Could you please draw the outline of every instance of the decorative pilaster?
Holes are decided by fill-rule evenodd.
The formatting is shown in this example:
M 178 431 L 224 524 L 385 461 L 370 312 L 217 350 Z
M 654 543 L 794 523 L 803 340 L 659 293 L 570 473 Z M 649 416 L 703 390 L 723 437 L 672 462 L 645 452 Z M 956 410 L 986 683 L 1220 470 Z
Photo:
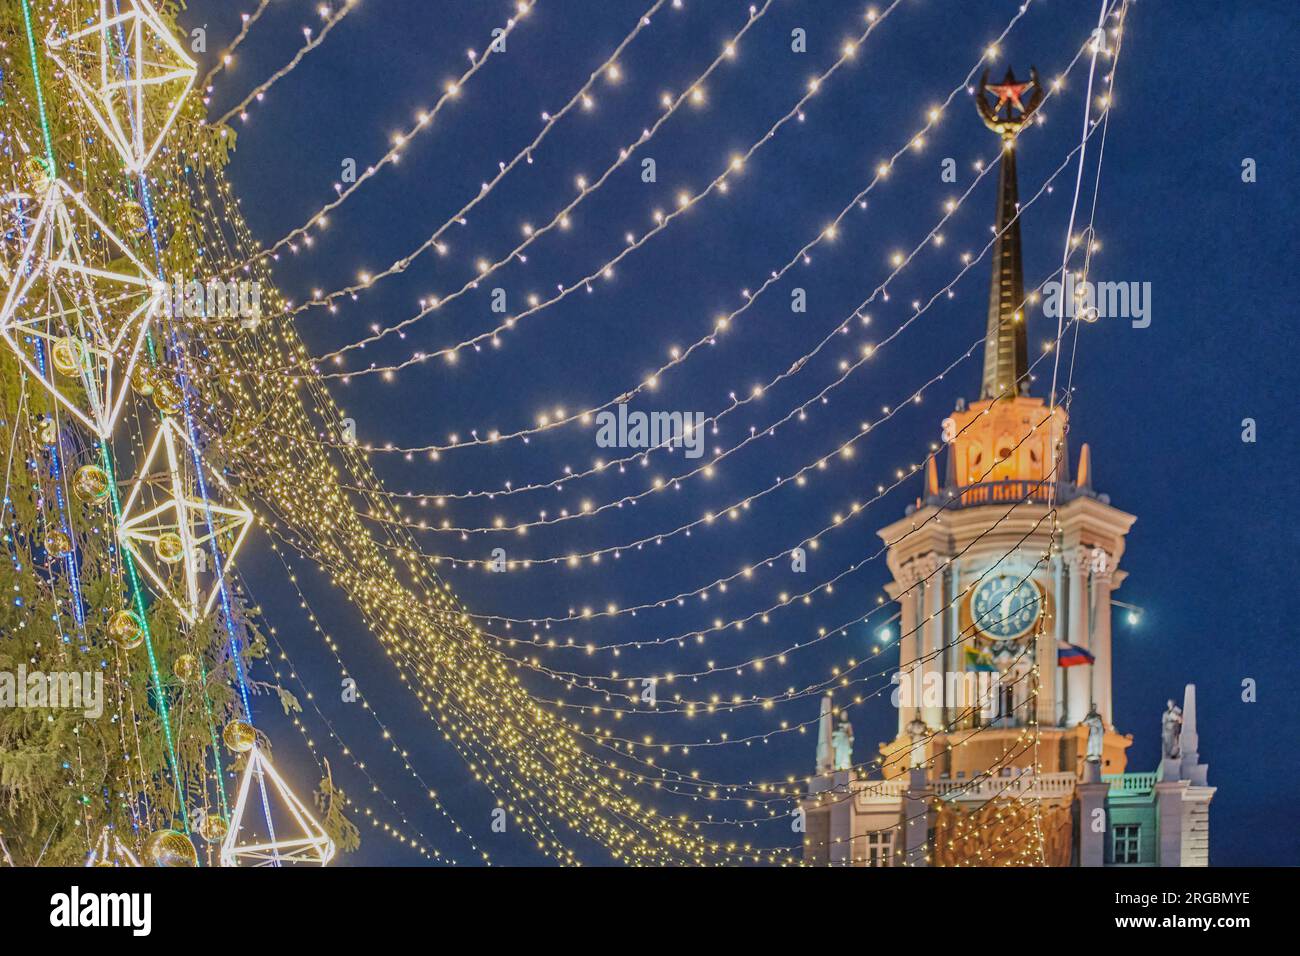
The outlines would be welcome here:
M 918 627 L 919 619 L 918 583 L 924 575 L 918 573 L 916 561 L 905 563 L 901 568 L 895 585 L 898 592 L 895 596 L 900 608 L 899 671 L 900 684 L 906 683 L 906 687 L 900 686 L 900 697 L 898 734 L 902 737 L 908 724 L 920 714 L 920 701 L 919 692 L 921 677 L 920 664 L 923 635 Z
M 1068 615 L 1068 608 L 1066 600 L 1066 562 L 1063 555 L 1057 554 L 1054 559 L 1055 595 L 1056 595 L 1053 630 L 1058 647 L 1066 638 Z M 1053 725 L 1058 726 L 1062 724 L 1065 712 L 1065 693 L 1066 675 L 1062 673 L 1056 662 L 1055 652 L 1053 653 L 1052 668 L 1054 676 L 1054 714 Z
M 1079 852 L 1078 865 L 1086 867 L 1099 867 L 1104 865 L 1106 836 L 1110 827 L 1107 817 L 1106 800 L 1109 790 L 1109 784 L 1101 781 L 1099 763 L 1087 761 L 1084 765 L 1084 775 L 1077 787 L 1079 822 Z
M 926 772 L 922 766 L 909 769 L 908 787 L 904 795 L 903 808 L 903 865 L 914 867 L 928 867 L 929 834 L 932 821 Z
M 846 866 L 851 865 L 853 858 L 853 832 L 854 802 L 849 790 L 851 771 L 837 771 L 832 776 L 832 801 L 830 809 L 830 865 Z
M 961 629 L 959 607 L 959 597 L 961 585 L 960 560 L 954 561 L 949 560 L 948 565 L 948 572 L 945 576 L 946 580 L 946 601 L 948 610 L 945 616 L 946 624 L 944 631 L 946 671 L 961 674 L 964 670 L 964 666 L 959 638 Z M 947 683 L 945 679 L 945 700 L 944 725 L 949 727 L 960 711 L 955 702 L 947 698 Z
M 1090 554 L 1088 548 L 1076 547 L 1065 555 L 1067 564 L 1069 606 L 1067 612 L 1066 641 L 1091 652 L 1089 633 L 1088 574 Z M 1066 669 L 1065 727 L 1074 727 L 1082 721 L 1090 708 L 1092 666 L 1077 666 Z
M 932 553 L 919 558 L 914 562 L 923 578 L 923 610 L 922 631 L 924 638 L 922 652 L 927 658 L 922 669 L 922 686 L 927 692 L 921 718 L 932 728 L 944 727 L 944 696 L 945 644 L 943 632 L 943 617 L 944 597 L 942 563 L 938 556 Z
M 1190 782 L 1183 780 L 1165 780 L 1156 783 L 1154 788 L 1156 797 L 1159 839 L 1158 848 L 1158 862 L 1160 867 L 1177 867 L 1182 866 L 1184 796 Z
M 1108 729 L 1113 727 L 1111 679 L 1112 668 L 1111 651 L 1111 604 L 1113 557 L 1101 548 L 1095 548 L 1090 556 L 1091 590 L 1092 606 L 1090 639 L 1087 647 L 1094 657 L 1094 664 L 1090 667 L 1092 682 L 1091 697 Z

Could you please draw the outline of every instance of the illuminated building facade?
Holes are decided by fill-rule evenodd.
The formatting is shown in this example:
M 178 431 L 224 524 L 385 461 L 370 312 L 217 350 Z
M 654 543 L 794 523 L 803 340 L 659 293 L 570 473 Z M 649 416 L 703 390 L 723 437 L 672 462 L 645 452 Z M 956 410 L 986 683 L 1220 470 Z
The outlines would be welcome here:
M 1090 450 L 1083 444 L 1070 472 L 1068 408 L 1031 395 L 1014 140 L 1042 97 L 1036 76 L 1021 84 L 1009 73 L 1001 85 L 982 82 L 978 98 L 986 124 L 1002 137 L 997 223 L 980 398 L 958 406 L 943 424 L 945 446 L 943 478 L 936 457 L 927 462 L 924 493 L 901 519 L 880 530 L 892 579 L 885 589 L 898 605 L 900 665 L 892 698 L 898 710 L 897 736 L 880 745 L 879 761 L 855 765 L 851 758 L 851 729 L 836 726 L 834 707 L 825 703 L 820 724 L 816 776 L 802 805 L 806 861 L 840 865 L 1049 865 L 1208 866 L 1209 805 L 1214 792 L 1198 754 L 1194 686 L 1187 685 L 1181 709 L 1169 701 L 1163 720 L 1161 765 L 1152 773 L 1128 773 L 1126 752 L 1133 738 L 1116 730 L 1112 717 L 1112 593 L 1122 584 L 1125 537 L 1136 520 L 1094 489 Z

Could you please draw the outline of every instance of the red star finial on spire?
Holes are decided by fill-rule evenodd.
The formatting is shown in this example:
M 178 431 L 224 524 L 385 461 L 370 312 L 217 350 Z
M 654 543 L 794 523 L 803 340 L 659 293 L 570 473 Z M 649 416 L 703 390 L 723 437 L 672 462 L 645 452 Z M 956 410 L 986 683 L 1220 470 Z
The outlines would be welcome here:
M 1008 69 L 1005 76 L 1000 84 L 989 84 L 987 69 L 981 78 L 976 97 L 976 106 L 986 125 L 1005 139 L 1013 138 L 1027 122 L 1042 100 L 1044 95 L 1036 70 L 1031 70 L 1029 79 L 1024 82 L 1018 82 L 1012 70 Z
M 1009 102 L 1017 108 L 1022 113 L 1026 112 L 1020 96 L 1034 85 L 1032 81 L 1021 83 L 1013 82 L 1013 78 L 1009 73 L 1006 81 L 1002 84 L 988 85 L 987 89 L 997 97 L 997 102 L 993 109 L 995 113 L 1001 110 L 1004 105 Z

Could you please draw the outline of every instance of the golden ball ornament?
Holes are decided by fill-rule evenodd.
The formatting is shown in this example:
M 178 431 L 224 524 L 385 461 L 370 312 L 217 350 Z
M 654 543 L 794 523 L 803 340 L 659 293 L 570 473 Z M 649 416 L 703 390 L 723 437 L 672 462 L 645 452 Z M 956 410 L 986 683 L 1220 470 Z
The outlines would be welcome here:
M 150 835 L 145 844 L 145 856 L 151 865 L 159 867 L 197 867 L 198 863 L 197 852 L 190 838 L 181 832 L 165 828 Z
M 217 815 L 208 814 L 204 818 L 200 827 L 200 832 L 205 841 L 209 843 L 218 843 L 224 839 L 228 831 L 228 826 L 225 820 Z
M 52 184 L 52 178 L 45 160 L 35 156 L 30 156 L 26 162 L 24 168 L 28 184 L 35 194 L 39 196 L 44 194 Z
M 167 564 L 175 564 L 180 562 L 185 556 L 184 544 L 179 534 L 175 532 L 163 532 L 154 544 L 155 553 L 159 560 Z
M 111 640 L 124 650 L 132 650 L 138 647 L 144 642 L 145 632 L 143 621 L 134 611 L 123 609 L 116 612 L 110 620 L 108 627 L 108 633 Z
M 196 655 L 186 653 L 177 658 L 173 668 L 175 676 L 183 683 L 189 684 L 197 682 L 200 678 L 200 666 Z
M 76 471 L 73 481 L 73 490 L 77 497 L 84 502 L 95 502 L 102 501 L 109 493 L 109 479 L 107 473 L 101 468 L 92 464 L 82 466 Z
M 246 721 L 238 719 L 233 719 L 228 722 L 223 731 L 223 740 L 230 750 L 237 753 L 246 753 L 252 750 L 256 743 L 256 732 L 252 725 Z
M 146 210 L 138 201 L 126 201 L 120 209 L 120 221 L 127 230 L 136 233 L 145 233 L 148 229 L 148 222 Z
M 45 540 L 46 553 L 52 558 L 64 557 L 73 551 L 73 542 L 67 533 L 56 529 L 47 534 Z
M 50 352 L 51 363 L 58 372 L 66 376 L 72 376 L 80 374 L 83 365 L 84 347 L 80 341 L 71 337 L 63 337 L 55 341 L 51 347 Z
M 179 386 L 169 376 L 156 374 L 152 378 L 152 398 L 156 408 L 164 414 L 176 414 L 182 409 L 183 395 Z
M 154 392 L 154 382 L 149 368 L 143 364 L 133 367 L 130 377 L 130 382 L 133 389 L 137 394 L 146 397 L 152 396 Z

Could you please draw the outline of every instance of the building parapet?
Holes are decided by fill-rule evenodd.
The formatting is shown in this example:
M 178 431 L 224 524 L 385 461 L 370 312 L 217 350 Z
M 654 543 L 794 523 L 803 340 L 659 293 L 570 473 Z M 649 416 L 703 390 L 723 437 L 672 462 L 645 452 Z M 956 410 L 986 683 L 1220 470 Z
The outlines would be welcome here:
M 1077 780 L 1075 773 L 1069 771 L 1037 774 L 1025 772 L 1012 776 L 977 779 L 941 778 L 929 782 L 928 792 L 947 801 L 986 801 L 1000 796 L 1049 798 L 1069 796 L 1074 791 Z M 854 798 L 860 806 L 884 802 L 895 802 L 903 798 L 907 790 L 907 781 L 904 776 L 890 780 L 853 781 Z
M 1079 497 L 1092 497 L 1109 504 L 1109 496 L 1095 493 L 1091 488 L 1080 487 L 1072 482 L 1052 482 L 1018 479 L 1014 480 L 986 481 L 959 487 L 946 488 L 925 497 L 922 503 L 927 506 L 946 508 L 951 510 L 995 504 L 1021 502 L 1046 503 L 1053 501 L 1060 503 Z M 915 506 L 909 506 L 908 514 L 915 510 Z
M 1153 792 L 1158 775 L 1155 771 L 1146 773 L 1131 773 L 1103 775 L 1101 780 L 1110 784 L 1111 793 L 1136 794 L 1148 794 Z

